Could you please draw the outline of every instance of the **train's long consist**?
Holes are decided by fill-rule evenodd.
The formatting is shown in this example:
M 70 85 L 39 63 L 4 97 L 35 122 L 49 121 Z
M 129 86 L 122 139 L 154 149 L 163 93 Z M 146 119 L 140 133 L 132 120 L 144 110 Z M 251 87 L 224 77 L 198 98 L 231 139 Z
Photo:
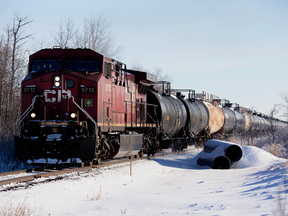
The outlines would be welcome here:
M 157 77 L 149 73 L 126 69 L 126 65 L 88 49 L 57 49 L 43 49 L 31 55 L 29 61 L 28 74 L 22 82 L 22 115 L 15 123 L 15 157 L 25 162 L 37 164 L 55 164 L 64 162 L 79 163 L 99 163 L 101 159 L 105 159 L 135 155 L 152 154 L 162 149 L 171 147 L 175 150 L 182 150 L 195 140 L 210 138 L 214 134 L 242 133 L 249 131 L 265 131 L 272 124 L 280 127 L 283 123 L 277 120 L 251 114 L 243 109 L 233 110 L 228 106 L 219 106 L 219 100 L 208 101 L 203 97 L 197 98 L 194 91 L 190 90 L 186 100 L 179 91 L 176 95 L 171 94 L 170 83 L 163 82 L 160 91 L 156 90 Z

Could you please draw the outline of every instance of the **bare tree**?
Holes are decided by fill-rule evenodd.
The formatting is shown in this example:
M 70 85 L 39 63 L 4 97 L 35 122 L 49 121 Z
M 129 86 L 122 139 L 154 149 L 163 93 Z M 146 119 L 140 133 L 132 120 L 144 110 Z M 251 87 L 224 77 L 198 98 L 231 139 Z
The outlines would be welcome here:
M 288 94 L 285 90 L 285 92 L 281 92 L 280 95 L 280 96 L 283 100 L 283 104 L 282 105 L 285 111 L 284 112 L 284 117 L 288 117 Z
M 274 121 L 273 120 L 281 108 L 281 104 L 274 104 L 273 108 L 270 111 L 269 117 L 270 123 L 270 129 L 271 139 L 270 139 L 272 143 L 271 144 L 275 142 L 275 128 L 276 130 L 274 123 Z
M 85 18 L 84 21 L 84 34 L 78 36 L 81 47 L 88 47 L 99 52 L 103 53 L 103 54 L 110 49 L 111 43 L 111 38 L 110 34 L 108 30 L 110 24 L 108 20 L 104 18 L 102 14 L 100 16 L 96 17 Z
M 0 56 L 1 61 L 0 70 L 0 134 L 2 134 L 3 130 L 2 130 L 5 126 L 5 121 L 3 121 L 3 120 L 6 115 L 7 111 L 7 99 L 9 86 L 8 84 L 9 80 L 9 76 L 11 72 L 11 45 L 10 47 L 11 39 L 11 29 L 7 27 L 6 30 L 6 35 L 2 35 L 1 37 L 0 50 Z
M 146 71 L 153 74 L 153 75 L 157 76 L 157 80 L 160 81 L 164 81 L 171 82 L 173 81 L 173 77 L 168 74 L 167 72 L 165 75 L 160 67 L 154 67 L 154 71 L 153 72 L 149 72 L 149 70 L 144 69 L 144 67 L 140 64 L 136 62 L 134 62 L 131 68 L 132 70 L 145 71 Z
M 161 68 L 159 67 L 155 67 L 154 70 L 153 74 L 156 75 L 158 80 L 160 81 L 164 81 L 171 82 L 173 81 L 173 77 L 171 76 L 167 73 L 164 74 Z
M 62 20 L 60 20 L 60 22 L 58 26 L 59 28 L 55 33 L 51 33 L 54 41 L 53 41 L 56 47 L 57 46 L 64 48 L 74 45 L 73 40 L 77 33 L 77 30 L 75 30 L 74 23 L 74 22 L 70 17 L 66 20 L 64 20 L 64 24 Z
M 148 71 L 145 69 L 144 68 L 141 64 L 137 62 L 133 62 L 133 64 L 131 68 L 132 70 L 141 71 Z
M 114 48 L 113 40 L 111 32 L 109 30 L 110 26 L 110 22 L 101 14 L 98 16 L 92 16 L 89 18 L 84 18 L 83 28 L 79 30 L 75 28 L 74 21 L 70 18 L 64 21 L 64 23 L 60 20 L 59 28 L 56 32 L 52 34 L 54 44 L 63 48 L 67 47 L 76 48 L 89 48 L 102 54 L 107 56 L 114 57 L 121 52 L 122 48 L 118 46 L 118 47 Z
M 26 35 L 24 31 L 25 26 L 32 22 L 28 20 L 27 16 L 23 17 L 19 14 L 15 13 L 13 22 L 13 26 L 7 26 L 6 30 L 6 34 L 1 36 L 0 47 L 0 57 L 1 61 L 0 70 L 0 110 L 1 114 L 0 119 L 0 132 L 4 132 L 3 129 L 4 127 L 6 133 L 11 132 L 12 127 L 13 123 L 17 117 L 20 113 L 20 84 L 22 79 L 24 75 L 23 71 L 24 71 L 26 67 L 25 58 L 25 50 L 23 50 L 23 44 L 27 41 L 25 40 L 32 37 L 32 34 Z
M 27 16 L 22 18 L 19 14 L 15 14 L 15 16 L 12 28 L 12 54 L 11 59 L 12 57 L 11 68 L 11 75 L 9 88 L 8 99 L 8 103 L 10 103 L 10 98 L 12 102 L 13 100 L 12 95 L 15 82 L 15 74 L 23 68 L 23 63 L 26 61 L 22 58 L 21 60 L 21 52 L 23 52 L 21 49 L 22 45 L 25 43 L 25 39 L 32 37 L 32 35 L 23 35 L 24 33 L 23 27 L 32 22 L 27 20 Z
M 3 96 L 3 81 L 4 77 L 5 63 L 6 63 L 5 58 L 5 48 L 4 41 L 3 37 L 1 37 L 0 42 L 0 135 L 2 131 L 1 129 L 2 121 L 2 112 Z
M 34 39 L 34 43 L 31 46 L 30 50 L 28 50 L 28 54 L 31 55 L 33 53 L 38 51 L 38 50 L 46 48 L 51 47 L 50 43 L 46 41 L 48 40 L 45 38 L 44 38 L 37 40 L 38 39 Z

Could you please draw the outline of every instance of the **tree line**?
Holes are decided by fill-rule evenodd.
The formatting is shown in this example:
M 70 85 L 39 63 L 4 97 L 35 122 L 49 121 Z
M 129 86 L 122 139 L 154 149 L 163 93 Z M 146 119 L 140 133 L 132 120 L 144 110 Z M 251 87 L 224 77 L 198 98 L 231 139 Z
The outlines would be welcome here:
M 27 39 L 33 36 L 30 34 L 25 34 L 25 26 L 32 22 L 27 16 L 20 16 L 19 14 L 15 14 L 12 25 L 7 25 L 4 33 L 0 37 L 0 134 L 6 134 L 10 135 L 13 130 L 13 124 L 18 116 L 20 115 L 21 104 L 20 93 L 21 81 L 25 74 L 26 63 L 25 54 L 26 50 L 22 47 Z

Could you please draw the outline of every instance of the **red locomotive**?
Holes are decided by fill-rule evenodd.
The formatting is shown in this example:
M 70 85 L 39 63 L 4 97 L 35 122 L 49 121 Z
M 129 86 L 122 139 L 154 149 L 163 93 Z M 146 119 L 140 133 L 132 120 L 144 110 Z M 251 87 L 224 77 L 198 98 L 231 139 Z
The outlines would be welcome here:
M 103 56 L 89 49 L 43 49 L 30 56 L 29 63 L 29 71 L 22 83 L 22 115 L 15 124 L 15 157 L 23 161 L 30 160 L 31 163 L 55 163 L 64 162 L 68 159 L 76 163 L 78 158 L 83 162 L 98 162 L 102 158 L 120 157 L 146 153 L 155 153 L 150 144 L 155 143 L 156 129 L 156 123 L 147 123 L 146 117 L 147 113 L 147 91 L 151 83 L 157 82 L 157 78 L 149 73 L 132 71 L 127 72 L 125 64 Z M 148 145 L 142 145 L 145 139 Z

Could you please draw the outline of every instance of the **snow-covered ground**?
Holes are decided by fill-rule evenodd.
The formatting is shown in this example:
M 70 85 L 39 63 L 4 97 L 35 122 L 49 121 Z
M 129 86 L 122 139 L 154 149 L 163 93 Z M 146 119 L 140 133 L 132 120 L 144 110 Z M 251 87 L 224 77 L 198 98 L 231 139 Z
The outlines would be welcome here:
M 13 208 L 19 204 L 23 206 L 26 204 L 26 209 L 33 211 L 33 215 L 109 215 L 197 215 L 227 215 L 231 216 L 242 215 L 273 215 L 287 203 L 286 191 L 287 193 L 286 168 L 285 161 L 275 157 L 265 151 L 255 147 L 243 147 L 244 154 L 242 159 L 229 170 L 214 170 L 208 167 L 202 167 L 196 164 L 200 150 L 190 147 L 188 152 L 184 154 L 176 154 L 156 159 L 133 162 L 132 176 L 130 176 L 130 164 L 116 165 L 106 168 L 96 169 L 88 173 L 72 174 L 61 180 L 35 185 L 26 189 L 21 189 L 13 191 L 0 191 L 0 213 Z

